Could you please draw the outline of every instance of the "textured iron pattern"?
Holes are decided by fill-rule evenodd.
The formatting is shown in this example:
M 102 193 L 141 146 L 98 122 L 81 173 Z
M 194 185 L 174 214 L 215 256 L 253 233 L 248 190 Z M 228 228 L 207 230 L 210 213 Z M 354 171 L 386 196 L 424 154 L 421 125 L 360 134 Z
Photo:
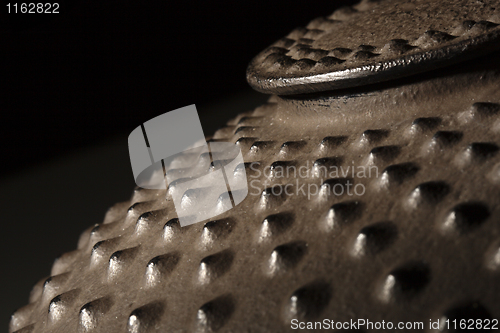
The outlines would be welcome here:
M 108 211 L 102 223 L 91 227 L 82 234 L 77 249 L 55 260 L 50 278 L 42 279 L 32 290 L 28 305 L 13 313 L 9 332 L 107 332 L 290 332 L 290 319 L 347 321 L 360 318 L 378 321 L 429 323 L 429 319 L 496 318 L 500 317 L 500 128 L 500 76 L 495 54 L 453 68 L 409 81 L 350 91 L 288 97 L 272 96 L 266 104 L 240 115 L 214 134 L 211 140 L 236 143 L 242 150 L 245 163 L 233 169 L 236 176 L 245 170 L 249 185 L 249 196 L 237 207 L 209 221 L 180 228 L 169 191 L 175 191 L 175 181 L 165 190 L 136 189 L 129 201 L 117 204 Z M 213 169 L 215 164 L 202 155 L 197 166 L 191 170 L 175 170 L 180 178 Z M 363 185 L 365 191 L 360 195 L 335 192 L 335 187 L 348 184 Z M 331 169 L 354 167 L 378 172 L 367 176 L 343 171 L 332 175 Z M 377 5 L 363 2 L 357 8 Z
M 304 28 L 298 28 L 257 55 L 247 70 L 247 79 L 254 89 L 265 93 L 286 94 L 297 94 L 363 85 L 368 83 L 379 82 L 436 68 L 500 47 L 500 9 L 496 0 L 476 1 L 452 0 L 437 1 L 433 0 L 414 0 L 408 1 L 392 0 L 378 1 L 364 0 L 355 6 L 342 8 L 327 17 L 321 17 L 312 21 Z
M 229 122 L 228 126 L 215 133 L 213 139 L 234 142 L 242 148 L 247 165 L 236 167 L 236 173 L 246 166 L 249 180 L 260 180 L 259 195 L 251 194 L 236 208 L 209 222 L 179 228 L 171 201 L 165 200 L 165 191 L 136 190 L 130 201 L 118 204 L 109 210 L 103 223 L 90 228 L 82 234 L 77 250 L 64 255 L 55 262 L 50 278 L 41 280 L 31 292 L 30 304 L 14 313 L 10 332 L 146 332 L 158 330 L 167 332 L 200 331 L 265 332 L 290 330 L 290 318 L 348 320 L 357 317 L 398 322 L 469 316 L 500 317 L 500 210 L 498 193 L 500 186 L 500 76 L 481 72 L 407 85 L 353 98 L 328 96 L 319 103 L 314 100 L 290 100 L 272 97 L 268 103 Z M 315 171 L 319 165 L 360 166 L 378 166 L 379 177 L 351 179 L 367 187 L 363 196 L 334 195 L 324 184 L 343 183 L 353 175 L 331 178 L 318 176 Z M 298 178 L 299 184 L 323 186 L 309 201 L 306 195 L 274 195 L 270 188 L 295 183 L 295 179 L 276 177 L 278 165 L 308 166 L 310 177 Z M 316 118 L 306 121 L 310 103 L 315 103 Z M 250 168 L 250 162 L 259 162 L 259 167 Z M 267 168 L 266 176 L 257 174 Z

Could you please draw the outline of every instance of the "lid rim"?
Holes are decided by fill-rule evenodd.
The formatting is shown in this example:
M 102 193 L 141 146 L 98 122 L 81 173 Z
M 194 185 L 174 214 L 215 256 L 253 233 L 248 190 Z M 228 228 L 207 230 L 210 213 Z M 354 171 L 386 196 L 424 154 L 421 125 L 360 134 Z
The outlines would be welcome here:
M 272 45 L 260 53 L 252 60 L 247 68 L 246 75 L 247 80 L 252 88 L 262 93 L 284 95 L 302 94 L 357 87 L 401 78 L 434 70 L 485 55 L 500 48 L 500 24 L 489 22 L 494 25 L 486 31 L 476 32 L 472 35 L 451 36 L 453 39 L 421 47 L 399 55 L 383 52 L 370 59 L 358 60 L 342 60 L 326 65 L 322 62 L 305 57 L 298 60 L 288 45 L 284 48 Z M 329 61 L 335 58 L 325 57 Z M 482 23 L 490 21 L 479 21 Z M 428 33 L 437 31 L 426 31 Z M 307 67 L 297 67 L 303 65 Z

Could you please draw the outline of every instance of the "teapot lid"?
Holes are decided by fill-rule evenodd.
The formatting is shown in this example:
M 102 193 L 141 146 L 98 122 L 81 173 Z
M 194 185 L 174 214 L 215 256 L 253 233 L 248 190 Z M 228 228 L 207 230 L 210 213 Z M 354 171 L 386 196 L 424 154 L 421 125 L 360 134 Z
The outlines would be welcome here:
M 483 55 L 500 47 L 500 2 L 496 0 L 404 0 L 364 0 L 351 7 L 342 7 L 329 16 L 315 19 L 304 28 L 296 29 L 264 50 L 253 59 L 247 69 L 247 80 L 254 89 L 263 93 L 285 95 L 309 93 L 360 86 L 394 79 L 431 70 Z

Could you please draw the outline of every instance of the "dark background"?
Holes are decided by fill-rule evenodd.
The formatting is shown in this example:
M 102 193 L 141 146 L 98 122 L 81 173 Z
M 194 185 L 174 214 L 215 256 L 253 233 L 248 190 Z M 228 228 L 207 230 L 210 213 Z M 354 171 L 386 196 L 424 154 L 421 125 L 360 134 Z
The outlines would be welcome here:
M 0 174 L 2 284 L 0 327 L 6 327 L 11 312 L 25 304 L 33 284 L 50 273 L 51 262 L 62 253 L 75 249 L 80 231 L 101 221 L 107 208 L 114 203 L 128 199 L 134 186 L 128 155 L 127 136 L 138 125 L 162 113 L 193 103 L 197 104 L 205 134 L 210 134 L 237 113 L 249 110 L 262 103 L 267 97 L 251 91 L 245 80 L 245 68 L 254 55 L 298 26 L 303 26 L 316 16 L 327 16 L 337 8 L 353 1 L 210 1 L 192 2 L 109 0 L 60 0 L 60 14 L 8 14 L 5 2 L 0 10 L 0 110 L 2 117 L 0 132 L 1 153 Z

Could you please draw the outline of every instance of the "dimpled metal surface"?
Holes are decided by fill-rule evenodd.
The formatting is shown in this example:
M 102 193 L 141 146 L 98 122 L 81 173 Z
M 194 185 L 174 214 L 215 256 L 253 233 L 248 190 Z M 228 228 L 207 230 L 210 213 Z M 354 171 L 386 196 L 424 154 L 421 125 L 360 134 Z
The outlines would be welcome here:
M 296 29 L 284 38 L 277 41 L 254 58 L 247 70 L 247 80 L 253 88 L 261 92 L 279 94 L 292 94 L 307 93 L 349 87 L 384 81 L 420 72 L 426 71 L 481 54 L 500 46 L 500 9 L 496 0 L 477 1 L 469 0 L 412 0 L 408 1 L 392 0 L 376 1 L 364 0 L 355 6 L 338 9 L 328 17 L 321 17 L 312 21 L 305 27 Z
M 364 320 L 393 322 L 423 322 L 427 333 L 429 319 L 500 318 L 500 268 L 500 77 L 496 53 L 455 66 L 387 84 L 319 94 L 288 97 L 272 96 L 266 104 L 238 116 L 214 134 L 210 141 L 235 142 L 242 150 L 245 163 L 234 168 L 235 175 L 246 172 L 249 188 L 249 196 L 237 207 L 211 220 L 180 228 L 169 191 L 176 189 L 158 190 L 135 189 L 129 201 L 117 204 L 108 211 L 102 223 L 92 226 L 82 234 L 76 250 L 57 258 L 50 274 L 33 287 L 28 304 L 12 315 L 9 332 L 28 332 L 280 332 L 291 331 L 291 320 L 311 321 L 327 319 L 337 321 Z M 363 193 L 336 192 L 334 188 L 348 184 L 363 185 Z M 373 170 L 370 176 L 351 173 L 352 166 Z M 203 155 L 196 167 L 201 171 L 212 167 Z M 285 173 L 292 165 L 299 173 Z M 344 168 L 332 175 L 333 167 Z

